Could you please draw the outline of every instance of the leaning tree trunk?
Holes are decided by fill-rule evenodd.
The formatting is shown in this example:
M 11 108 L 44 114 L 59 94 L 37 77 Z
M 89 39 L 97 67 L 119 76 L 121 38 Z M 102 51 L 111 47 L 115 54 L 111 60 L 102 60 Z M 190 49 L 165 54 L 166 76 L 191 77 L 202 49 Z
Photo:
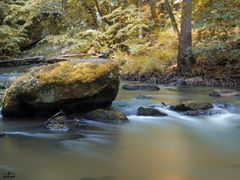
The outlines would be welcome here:
M 168 0 L 164 0 L 166 1 L 163 3 L 165 3 L 165 7 L 171 21 L 172 26 L 174 31 L 176 34 L 179 40 L 179 38 L 180 34 L 176 20 L 174 15 L 169 1 Z
M 155 22 L 157 24 L 159 24 L 159 20 L 157 16 L 156 7 L 156 0 L 151 0 L 150 3 L 151 10 L 152 18 Z
M 138 17 L 140 21 L 142 19 L 141 14 L 141 0 L 139 0 L 137 1 L 138 13 Z M 141 39 L 143 38 L 143 31 L 142 27 L 139 27 L 138 32 L 138 38 Z
M 182 2 L 182 6 L 181 25 L 181 31 L 179 40 L 178 55 L 178 60 L 177 64 L 178 70 L 180 73 L 185 74 L 191 73 L 191 66 L 190 61 L 192 58 L 192 23 L 191 25 L 192 17 L 192 0 L 183 0 Z

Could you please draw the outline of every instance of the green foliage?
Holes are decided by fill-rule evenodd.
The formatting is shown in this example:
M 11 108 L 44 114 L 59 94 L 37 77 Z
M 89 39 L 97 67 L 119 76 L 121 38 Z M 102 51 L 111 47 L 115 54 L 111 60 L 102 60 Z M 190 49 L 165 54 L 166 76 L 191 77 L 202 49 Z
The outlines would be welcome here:
M 119 51 L 115 54 L 114 59 L 122 68 L 122 74 L 137 74 L 141 75 L 146 74 L 162 73 L 171 65 L 173 65 L 177 56 L 177 39 L 173 31 L 169 30 L 163 31 L 157 31 L 152 32 L 150 36 L 145 37 L 145 39 L 141 40 L 134 39 L 130 42 L 131 50 L 130 55 L 123 52 Z
M 114 57 L 126 72 L 133 72 L 142 74 L 148 72 L 162 72 L 168 65 L 172 65 L 175 62 L 177 54 L 177 41 L 176 37 L 172 31 L 171 22 L 165 9 L 163 0 L 158 0 L 156 9 L 158 22 L 152 19 L 150 1 L 141 1 L 140 6 L 136 0 L 119 1 L 121 0 L 87 0 L 82 1 L 76 0 L 0 0 L 0 54 L 9 55 L 15 55 L 21 52 L 23 45 L 30 38 L 31 27 L 43 27 L 45 31 L 44 38 L 33 48 L 28 53 L 32 55 L 45 55 L 48 57 L 58 55 L 63 52 L 75 52 L 79 53 L 96 52 L 113 52 Z M 194 30 L 193 34 L 194 52 L 197 57 L 207 59 L 213 59 L 220 62 L 230 63 L 239 58 L 240 54 L 240 10 L 240 5 L 239 0 L 221 0 L 217 1 L 209 0 L 193 0 L 193 26 Z M 178 24 L 180 20 L 181 6 L 170 1 L 172 9 Z M 59 20 L 55 29 L 48 32 L 48 28 L 51 27 L 52 21 L 48 16 L 53 14 Z M 44 22 L 40 21 L 44 18 Z
M 24 34 L 20 32 L 16 29 L 6 25 L 1 25 L 0 28 L 0 54 L 7 55 L 11 54 L 10 55 L 19 53 L 21 52 L 19 44 L 24 41 Z
M 139 17 L 143 15 L 139 13 L 137 9 L 134 5 L 127 8 L 118 7 L 106 16 L 101 17 L 101 21 L 106 21 L 109 23 L 103 25 L 100 27 L 93 29 L 89 28 L 85 30 L 78 27 L 69 26 L 62 34 L 49 36 L 40 42 L 39 45 L 46 44 L 52 44 L 50 45 L 56 47 L 59 49 L 63 48 L 72 51 L 76 51 L 86 53 L 90 49 L 94 49 L 94 51 L 99 52 L 115 50 L 120 49 L 126 51 L 130 51 L 131 48 L 129 44 L 129 41 L 138 37 L 138 33 L 139 29 L 148 30 L 151 24 L 145 21 Z
M 205 0 L 205 2 L 201 4 L 196 12 L 195 17 L 195 21 L 194 25 L 195 29 L 195 52 L 198 56 L 202 56 L 208 59 L 222 60 L 229 61 L 236 60 L 240 55 L 240 34 L 239 36 L 240 28 L 240 21 L 239 16 L 240 18 L 240 12 L 239 10 L 240 6 L 240 2 L 237 0 L 223 0 L 215 1 Z

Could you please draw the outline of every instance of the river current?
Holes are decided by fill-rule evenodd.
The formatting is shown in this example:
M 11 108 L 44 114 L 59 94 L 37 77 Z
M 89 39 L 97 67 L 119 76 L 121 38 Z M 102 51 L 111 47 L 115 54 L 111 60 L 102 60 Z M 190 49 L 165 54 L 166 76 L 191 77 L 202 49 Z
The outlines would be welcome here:
M 112 107 L 125 113 L 131 122 L 120 124 L 111 124 L 89 121 L 90 126 L 96 127 L 96 130 L 77 130 L 61 133 L 52 133 L 43 127 L 43 123 L 47 119 L 26 119 L 20 120 L 16 119 L 4 120 L 0 117 L 0 132 L 5 132 L 6 136 L 0 138 L 0 179 L 3 180 L 8 176 L 12 176 L 12 179 L 23 180 L 200 180 L 204 179 L 215 180 L 240 180 L 240 97 L 227 97 L 221 98 L 211 97 L 208 95 L 214 88 L 195 87 L 193 88 L 183 88 L 160 86 L 161 90 L 157 92 L 141 91 L 127 91 L 120 88 L 117 99 L 113 103 Z M 186 116 L 180 113 L 174 112 L 162 107 L 162 102 L 169 104 L 175 104 L 185 100 L 192 100 L 209 102 L 214 104 L 215 109 L 222 109 L 223 113 L 209 116 Z M 153 106 L 160 109 L 169 115 L 165 117 L 152 117 L 136 116 L 136 109 L 141 106 Z M 144 100 L 135 98 L 140 95 L 147 95 L 153 98 Z M 10 76 L 7 70 L 0 75 L 0 79 Z M 80 136 L 85 135 L 84 139 Z M 221 106 L 225 104 L 224 108 Z

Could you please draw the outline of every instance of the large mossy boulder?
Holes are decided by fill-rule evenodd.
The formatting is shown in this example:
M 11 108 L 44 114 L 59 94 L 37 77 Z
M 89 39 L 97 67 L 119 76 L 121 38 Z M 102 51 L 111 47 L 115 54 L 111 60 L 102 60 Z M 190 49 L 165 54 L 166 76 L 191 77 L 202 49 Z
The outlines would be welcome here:
M 6 117 L 14 117 L 31 116 L 35 114 L 41 114 L 48 113 L 48 115 L 54 114 L 62 110 L 73 112 L 83 112 L 92 110 L 98 108 L 109 107 L 115 98 L 118 92 L 119 82 L 119 69 L 117 65 L 110 63 L 107 61 L 99 64 L 91 62 L 86 62 L 77 64 L 72 62 L 62 62 L 35 68 L 18 79 L 7 89 L 3 99 L 2 115 Z

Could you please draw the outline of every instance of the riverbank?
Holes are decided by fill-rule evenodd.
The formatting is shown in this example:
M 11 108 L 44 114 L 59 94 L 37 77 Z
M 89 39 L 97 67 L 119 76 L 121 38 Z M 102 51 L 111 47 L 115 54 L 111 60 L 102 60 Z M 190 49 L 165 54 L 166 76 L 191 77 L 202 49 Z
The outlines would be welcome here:
M 155 72 L 139 73 L 126 73 L 122 70 L 121 76 L 122 80 L 137 81 L 145 83 L 156 84 L 176 86 L 188 86 L 192 87 L 193 86 L 216 87 L 233 88 L 240 88 L 240 61 L 233 64 L 226 65 L 218 64 L 215 62 L 204 61 L 202 62 L 198 62 L 193 69 L 192 74 L 186 75 L 179 74 L 176 68 L 176 64 L 166 69 L 166 71 L 162 73 Z
M 222 64 L 218 62 L 214 61 L 208 61 L 206 60 L 198 61 L 194 66 L 191 74 L 185 75 L 179 74 L 177 71 L 176 64 L 174 60 L 169 60 L 165 62 L 157 62 L 157 59 L 154 60 L 155 63 L 151 64 L 145 63 L 141 64 L 137 61 L 131 60 L 131 65 L 129 66 L 128 61 L 111 58 L 109 60 L 118 64 L 121 70 L 120 75 L 121 79 L 131 81 L 138 81 L 144 83 L 163 85 L 180 86 L 196 86 L 213 87 L 236 88 L 240 88 L 240 61 L 236 61 L 231 64 Z M 71 54 L 60 55 L 46 60 L 44 56 L 27 57 L 15 60 L 0 60 L 0 68 L 3 69 L 1 63 L 7 67 L 13 67 L 18 68 L 25 65 L 38 65 L 50 64 L 59 62 L 63 61 L 67 61 L 79 63 L 80 62 L 91 61 L 93 62 L 107 60 L 101 57 L 106 57 L 101 54 Z M 139 67 L 145 68 L 143 67 L 148 65 L 148 69 L 145 71 L 138 71 Z M 156 67 L 160 65 L 156 63 L 163 64 L 163 67 Z M 131 70 L 129 72 L 129 67 Z

